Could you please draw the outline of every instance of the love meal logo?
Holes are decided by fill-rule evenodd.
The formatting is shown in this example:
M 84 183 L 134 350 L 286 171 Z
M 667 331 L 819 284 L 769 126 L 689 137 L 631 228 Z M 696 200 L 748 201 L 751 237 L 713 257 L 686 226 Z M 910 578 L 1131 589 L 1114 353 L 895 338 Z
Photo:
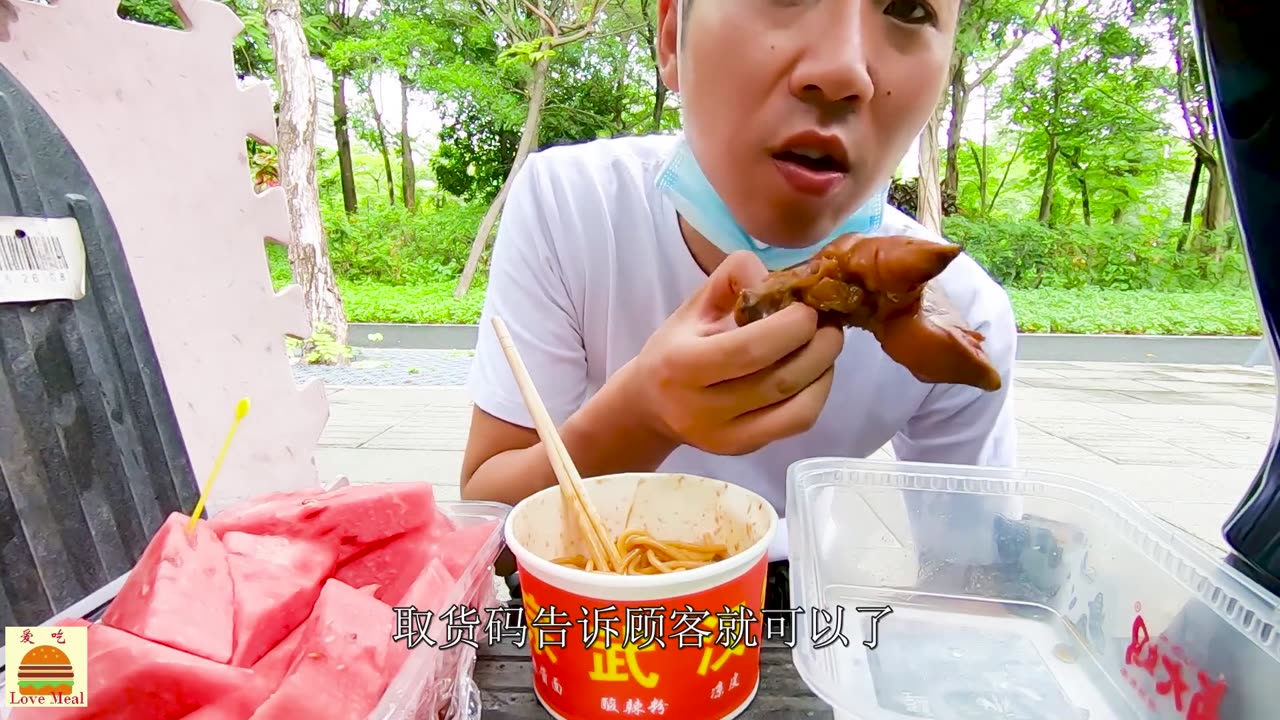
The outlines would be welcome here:
M 87 628 L 82 626 L 65 627 L 5 627 L 5 672 L 4 695 L 5 705 L 9 707 L 87 707 Z

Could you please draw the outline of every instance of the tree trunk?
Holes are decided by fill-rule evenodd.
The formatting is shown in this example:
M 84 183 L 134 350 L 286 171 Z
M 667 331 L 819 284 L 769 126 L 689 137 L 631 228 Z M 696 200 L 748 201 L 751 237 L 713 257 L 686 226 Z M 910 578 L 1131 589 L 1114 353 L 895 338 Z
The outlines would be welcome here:
M 661 131 L 663 118 L 665 113 L 665 106 L 668 90 L 661 76 L 661 72 L 657 66 L 658 59 L 657 48 L 652 33 L 647 33 L 646 37 L 654 63 L 654 100 L 652 116 L 653 130 Z
M 1227 201 L 1227 188 L 1224 181 L 1222 164 L 1215 158 L 1213 162 L 1206 162 L 1209 177 L 1205 202 L 1203 210 L 1201 227 L 1207 231 L 1215 230 L 1221 227 L 1226 223 L 1228 210 Z
M 1195 200 L 1197 196 L 1199 182 L 1204 163 L 1202 157 L 1197 152 L 1194 162 L 1193 170 L 1190 181 L 1186 197 L 1182 219 L 1182 225 L 1189 225 L 1193 222 Z
M 622 97 L 628 81 L 627 70 L 630 60 L 630 56 L 624 56 L 616 68 L 615 97 Z M 626 108 L 621 102 L 615 104 L 615 110 L 613 120 L 614 124 L 610 134 L 625 132 L 624 112 Z
M 980 196 L 980 216 L 985 219 L 988 215 L 989 170 L 988 153 L 989 141 L 988 143 L 989 108 L 988 94 L 984 86 L 983 91 L 983 131 L 980 161 L 977 163 L 979 168 Z
M 1086 177 L 1081 170 L 1080 183 L 1081 189 L 1082 209 L 1085 226 L 1091 226 L 1091 209 L 1089 187 Z
M 1048 224 L 1052 216 L 1052 209 L 1055 181 L 1055 165 L 1059 150 L 1057 138 L 1052 136 L 1046 158 L 1046 172 L 1039 209 L 1038 221 L 1043 224 Z
M 500 191 L 485 214 L 472 245 L 467 261 L 455 292 L 455 298 L 462 298 L 470 287 L 491 233 L 496 225 L 511 185 L 537 140 L 541 116 L 545 101 L 549 59 L 543 57 L 533 65 L 527 114 L 518 148 L 511 168 Z
M 292 242 L 288 247 L 294 281 L 302 287 L 314 330 L 328 329 L 338 344 L 347 345 L 348 328 L 343 304 L 332 268 L 321 219 L 315 162 L 316 92 L 310 65 L 310 53 L 303 30 L 299 0 L 265 0 L 265 19 L 274 56 L 279 87 L 278 153 L 279 174 L 288 205 Z
M 368 98 L 378 134 L 379 150 L 383 160 L 388 185 L 387 187 L 390 204 L 395 205 L 395 189 L 394 176 L 387 139 L 386 130 L 370 84 L 365 90 Z
M 667 88 L 664 83 L 658 70 L 655 70 L 654 102 L 652 115 L 653 127 L 655 131 L 661 130 L 665 107 L 665 103 L 667 95 Z
M 986 213 L 988 188 L 988 178 L 986 165 L 974 144 L 970 142 L 967 146 L 974 162 L 978 176 L 979 191 L 980 199 L 978 211 L 980 216 L 985 217 Z M 985 153 L 985 146 L 983 149 Z
M 401 127 L 400 143 L 402 167 L 402 195 L 405 207 L 412 211 L 416 205 L 416 173 L 414 164 L 409 126 L 408 91 L 407 78 L 400 77 Z
M 338 151 L 344 206 L 347 213 L 357 213 L 358 205 L 354 177 L 350 138 L 348 126 L 348 112 L 345 96 L 345 76 L 333 72 L 334 126 Z
M 946 165 L 943 186 L 944 191 L 958 197 L 958 158 L 964 119 L 966 114 L 969 97 L 969 89 L 965 82 L 965 62 L 960 60 L 955 63 L 951 81 L 950 99 L 951 115 L 948 127 L 946 153 Z
M 990 203 L 984 212 L 984 216 L 989 214 L 993 209 L 1009 177 L 1010 171 L 1020 154 L 1021 149 L 1024 136 L 1019 135 L 1014 150 L 1005 166 L 1000 183 L 996 187 L 990 199 Z
M 660 70 L 658 66 L 659 60 L 656 42 L 656 14 L 651 12 L 650 3 L 646 0 L 640 0 L 640 11 L 646 23 L 642 34 L 650 52 L 654 70 L 654 101 L 651 118 L 654 130 L 660 132 L 665 109 L 665 103 L 668 91 L 662 79 Z
M 938 132 L 940 128 L 943 107 L 940 103 L 928 121 L 919 139 L 919 177 L 917 211 L 917 219 L 926 229 L 941 234 L 941 195 L 938 175 L 939 167 L 939 155 Z

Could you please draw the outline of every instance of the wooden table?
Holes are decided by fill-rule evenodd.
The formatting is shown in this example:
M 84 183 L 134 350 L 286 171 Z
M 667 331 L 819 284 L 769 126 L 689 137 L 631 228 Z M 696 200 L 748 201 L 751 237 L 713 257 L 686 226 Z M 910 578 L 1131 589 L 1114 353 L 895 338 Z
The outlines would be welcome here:
M 512 640 L 494 645 L 481 644 L 477 652 L 474 680 L 481 690 L 483 712 L 481 720 L 544 720 L 550 717 L 537 700 L 532 686 L 534 675 L 529 646 L 518 647 Z M 761 685 L 753 702 L 739 718 L 749 719 L 796 720 L 803 718 L 832 719 L 833 714 L 829 706 L 814 695 L 798 675 L 792 661 L 792 649 L 777 640 L 764 641 L 761 653 Z

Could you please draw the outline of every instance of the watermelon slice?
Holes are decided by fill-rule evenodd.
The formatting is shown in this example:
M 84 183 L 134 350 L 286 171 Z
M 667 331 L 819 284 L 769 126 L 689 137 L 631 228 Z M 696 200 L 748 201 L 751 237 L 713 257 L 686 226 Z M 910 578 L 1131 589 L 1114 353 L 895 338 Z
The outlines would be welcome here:
M 297 657 L 306 626 L 305 622 L 296 628 L 285 638 L 263 656 L 252 668 L 253 672 L 266 683 L 272 692 L 277 687 Z
M 391 597 L 387 600 L 395 600 L 393 608 L 412 608 L 419 613 L 431 613 L 422 620 L 415 620 L 411 623 L 412 627 L 401 628 L 399 615 L 397 615 L 397 630 L 405 630 L 410 634 L 407 639 L 398 640 L 397 643 L 407 648 L 422 646 L 421 630 L 417 625 L 424 621 L 427 622 L 427 635 L 438 644 L 446 640 L 445 623 L 440 616 L 447 610 L 444 606 L 447 595 L 454 587 L 455 581 L 439 558 L 433 557 L 425 568 L 399 598 Z
M 453 589 L 455 580 L 440 559 L 432 557 L 423 573 L 421 572 L 403 594 L 396 598 L 393 607 L 413 607 L 420 611 L 432 611 L 434 618 L 444 611 L 444 601 L 449 591 Z
M 338 567 L 333 577 L 354 587 L 370 585 L 382 585 L 373 593 L 375 597 L 386 602 L 390 602 L 401 596 L 421 573 L 430 558 L 437 554 L 438 541 L 432 528 L 428 526 L 408 532 L 367 548 Z
M 146 548 L 115 599 L 103 615 L 102 622 L 111 627 L 220 663 L 227 663 L 231 656 L 233 639 L 233 591 L 225 547 L 203 520 L 189 536 L 185 528 L 190 516 L 175 512 L 166 519 Z
M 250 720 L 346 720 L 365 717 L 375 708 L 389 681 L 406 658 L 407 648 L 391 640 L 395 627 L 395 614 L 386 604 L 337 580 L 331 579 L 325 585 L 310 617 L 304 625 L 297 657 L 279 687 L 252 716 Z
M 460 528 L 440 539 L 440 547 L 449 549 L 447 553 L 442 553 L 442 559 L 450 574 L 456 579 L 460 579 L 467 566 L 496 531 L 499 521 L 492 520 Z
M 335 567 L 337 552 L 336 541 L 249 534 L 229 530 L 222 536 L 234 591 L 234 641 L 229 663 L 239 667 L 249 667 L 306 620 L 325 582 Z
M 188 715 L 184 716 L 181 720 L 243 720 L 251 716 L 261 704 L 273 691 L 278 684 L 278 677 L 274 682 L 265 678 L 255 676 L 242 687 L 223 698 L 203 707 Z
M 180 718 L 204 706 L 218 701 L 239 690 L 254 679 L 251 671 L 222 664 L 160 644 L 102 624 L 91 624 L 88 631 L 88 707 L 34 707 L 15 710 L 10 720 L 161 720 Z
M 279 535 L 301 538 L 337 538 L 339 545 L 338 561 L 342 562 L 372 543 L 427 525 L 439 516 L 431 485 L 427 483 L 355 485 L 317 494 L 291 493 L 274 496 L 236 510 L 221 513 L 209 521 L 210 528 L 220 536 L 231 531 L 262 535 Z

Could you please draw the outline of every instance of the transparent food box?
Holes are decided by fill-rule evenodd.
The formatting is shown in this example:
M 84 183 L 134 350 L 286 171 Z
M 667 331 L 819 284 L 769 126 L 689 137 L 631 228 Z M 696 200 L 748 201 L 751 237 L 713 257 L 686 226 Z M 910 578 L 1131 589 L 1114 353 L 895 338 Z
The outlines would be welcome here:
M 481 711 L 479 693 L 472 678 L 477 648 L 468 642 L 450 638 L 446 624 L 432 618 L 426 631 L 433 643 L 418 642 L 416 631 L 409 655 L 367 720 L 479 720 Z M 502 527 L 510 507 L 501 503 L 439 500 L 435 503 L 460 528 L 493 522 L 493 529 L 433 614 L 453 608 L 475 608 L 480 615 L 480 628 L 466 639 L 478 644 L 486 642 L 485 626 L 487 610 L 497 606 L 493 566 L 503 546 Z M 60 621 L 74 616 L 97 622 L 123 583 L 127 576 L 118 579 L 99 592 L 42 624 L 55 627 Z M 0 717 L 7 718 L 13 709 L 0 705 Z M 5 693 L 4 682 L 0 677 L 0 693 Z M 344 483 L 326 489 L 335 489 Z
M 1172 720 L 1274 720 L 1280 716 L 1280 620 L 1276 597 L 1242 575 L 1206 546 L 1154 517 L 1119 492 L 1072 477 L 1029 471 L 822 458 L 798 462 L 789 469 L 787 515 L 790 525 L 792 605 L 799 610 L 793 639 L 795 665 L 804 682 L 844 720 Z
M 473 679 L 477 645 L 486 642 L 487 611 L 498 606 L 495 590 L 494 564 L 503 546 L 503 525 L 511 507 L 501 503 L 473 501 L 438 501 L 437 505 L 461 528 L 496 521 L 494 528 L 446 597 L 439 612 L 455 608 L 474 608 L 479 614 L 480 627 L 465 635 L 468 642 L 449 637 L 448 624 L 433 619 L 427 633 L 433 644 L 416 644 L 395 679 L 391 682 L 369 720 L 479 720 L 481 713 L 479 690 Z

